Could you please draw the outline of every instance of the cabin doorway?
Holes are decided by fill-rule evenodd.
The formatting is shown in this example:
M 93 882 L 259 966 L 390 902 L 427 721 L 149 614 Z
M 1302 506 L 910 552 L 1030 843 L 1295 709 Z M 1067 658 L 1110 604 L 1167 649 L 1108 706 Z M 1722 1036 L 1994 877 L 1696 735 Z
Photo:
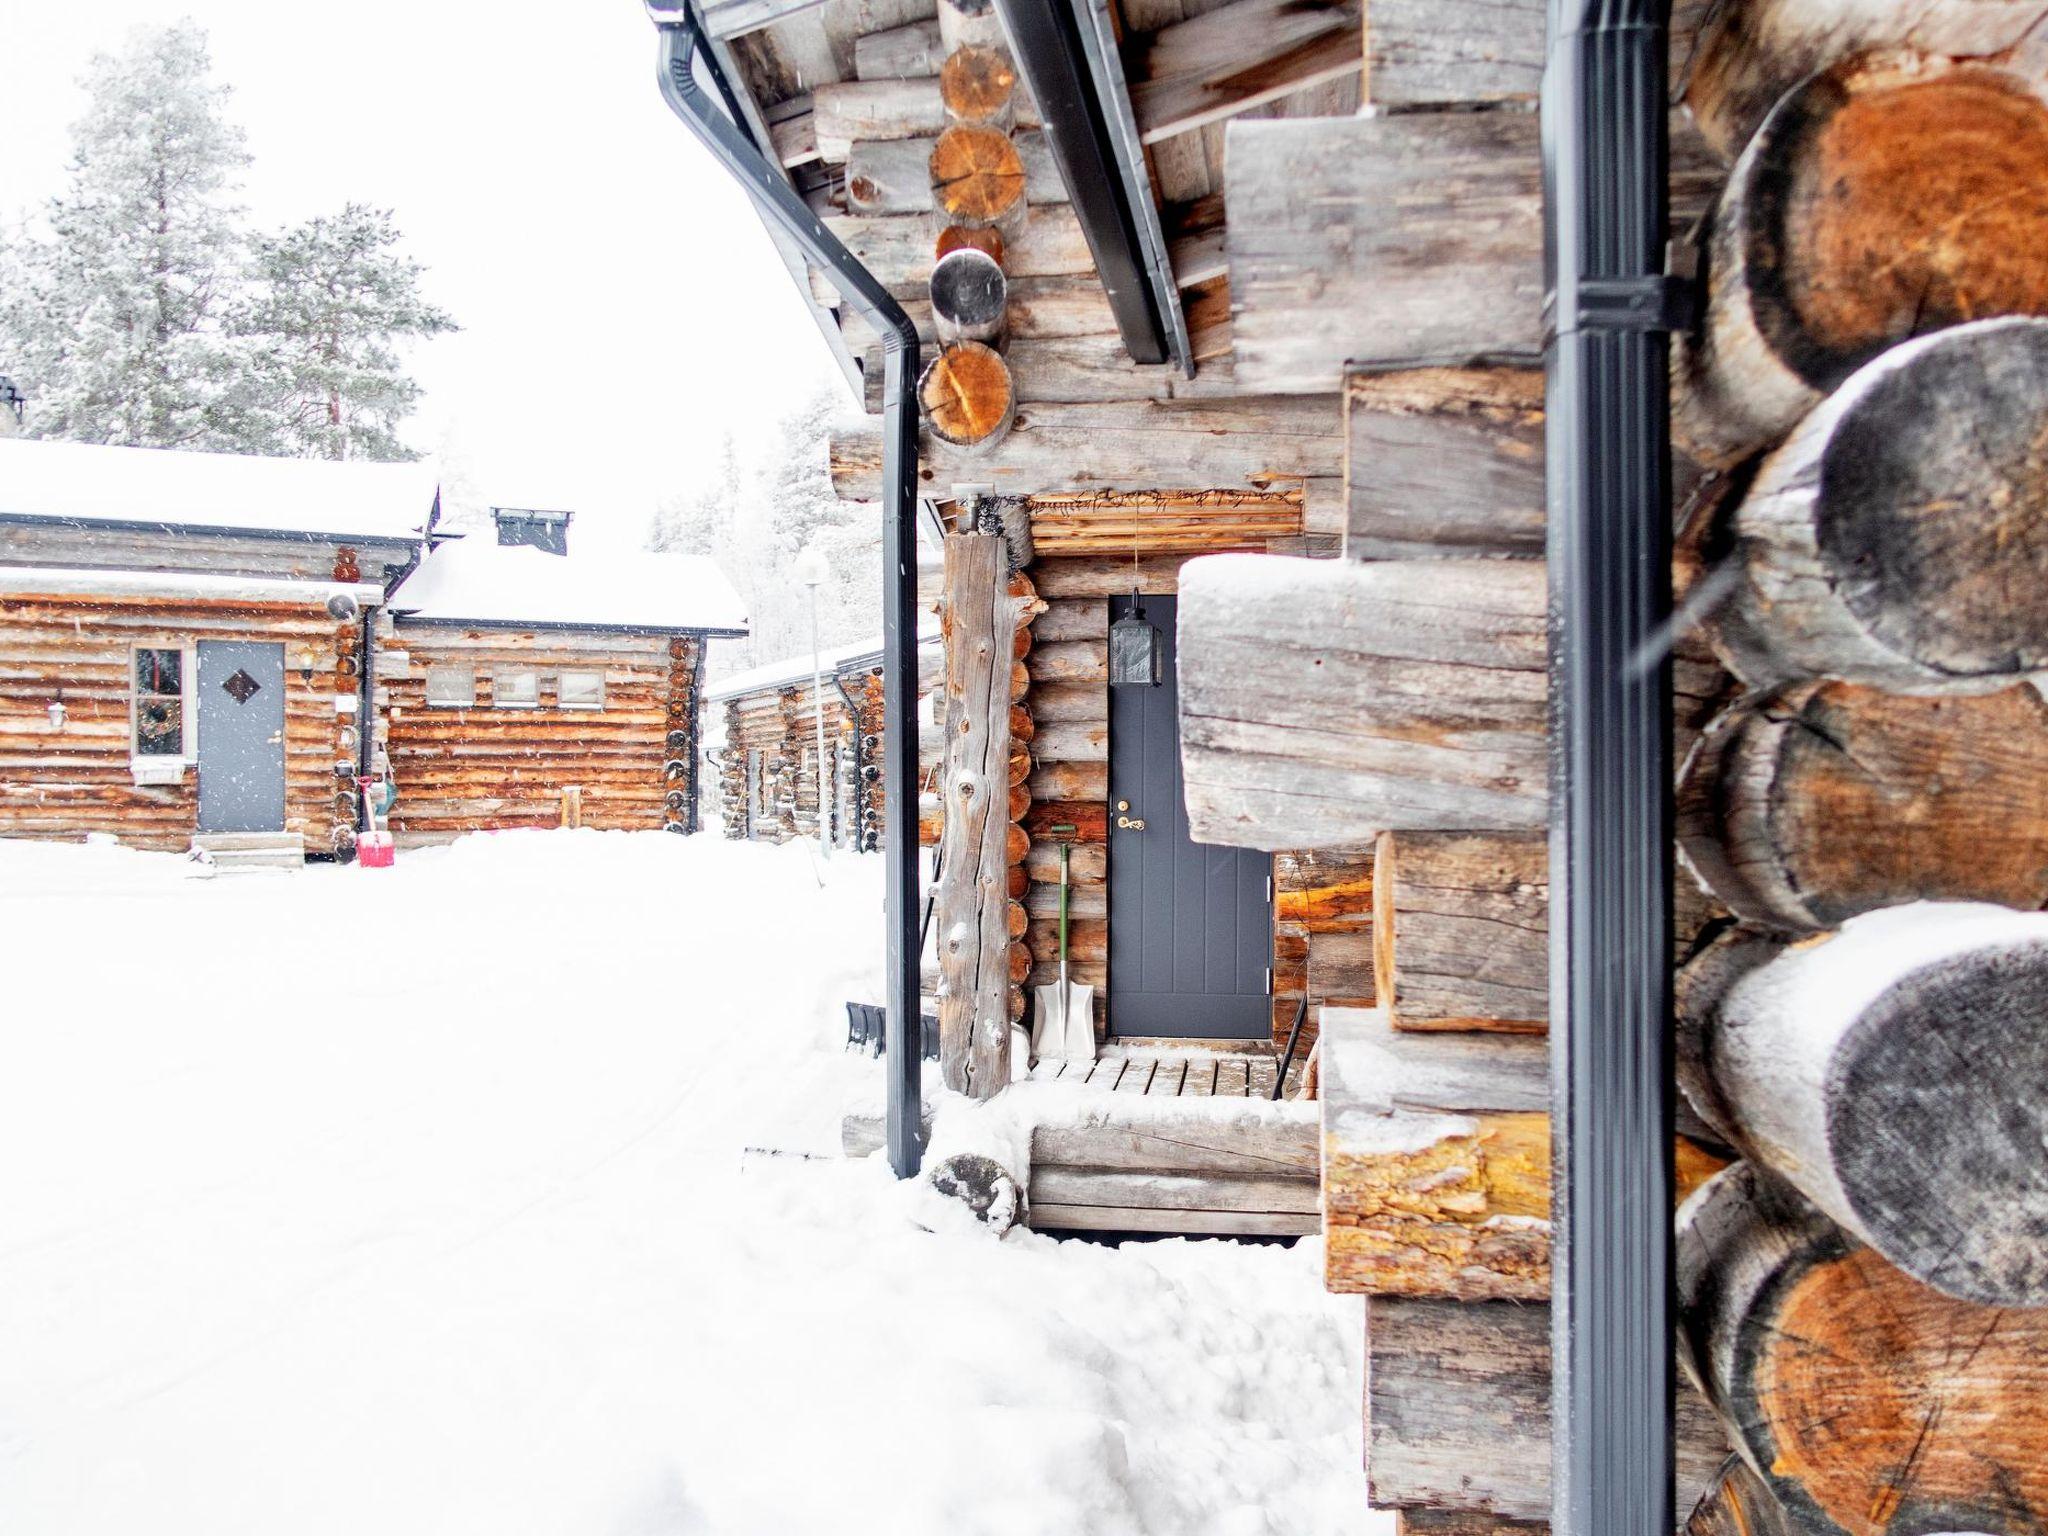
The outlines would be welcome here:
M 1176 597 L 1155 595 L 1110 599 L 1111 624 L 1138 608 L 1161 635 L 1164 651 L 1161 681 L 1157 686 L 1126 685 L 1110 687 L 1109 934 L 1107 1020 L 1112 1037 L 1271 1038 L 1272 901 L 1270 856 L 1256 851 L 1197 844 L 1190 836 L 1183 791 L 1177 708 Z
M 285 713 L 284 646 L 273 643 L 236 641 L 200 641 L 198 645 L 198 829 L 200 833 L 283 832 L 285 811 Z

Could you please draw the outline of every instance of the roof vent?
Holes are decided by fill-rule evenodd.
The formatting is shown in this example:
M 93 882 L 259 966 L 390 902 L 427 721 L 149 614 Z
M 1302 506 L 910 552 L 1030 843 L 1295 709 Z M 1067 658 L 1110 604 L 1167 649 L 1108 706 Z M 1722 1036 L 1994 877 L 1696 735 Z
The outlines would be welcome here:
M 493 507 L 491 511 L 497 532 L 497 543 L 501 546 L 527 545 L 557 555 L 566 555 L 567 528 L 573 516 L 570 511 Z

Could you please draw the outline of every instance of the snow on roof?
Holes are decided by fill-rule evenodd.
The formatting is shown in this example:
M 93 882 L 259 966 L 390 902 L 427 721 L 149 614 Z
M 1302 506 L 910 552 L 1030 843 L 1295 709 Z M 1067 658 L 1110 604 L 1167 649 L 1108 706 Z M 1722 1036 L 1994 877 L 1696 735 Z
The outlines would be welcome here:
M 0 517 L 330 536 L 347 539 L 418 540 L 434 503 L 439 473 L 431 463 L 341 462 L 8 438 L 0 439 Z
M 718 702 L 769 688 L 777 688 L 809 680 L 812 672 L 812 654 L 808 650 L 725 677 L 708 686 L 703 694 L 707 702 Z M 878 635 L 821 650 L 818 654 L 820 672 L 829 674 L 864 669 L 881 664 L 884 640 Z M 937 646 L 940 633 L 936 616 L 927 616 L 920 624 L 919 644 L 923 646 Z
M 629 556 L 555 555 L 526 545 L 500 546 L 479 535 L 439 545 L 390 598 L 391 611 L 402 620 L 647 631 L 700 630 L 744 634 L 749 624 L 745 604 L 715 562 L 703 557 L 647 553 Z

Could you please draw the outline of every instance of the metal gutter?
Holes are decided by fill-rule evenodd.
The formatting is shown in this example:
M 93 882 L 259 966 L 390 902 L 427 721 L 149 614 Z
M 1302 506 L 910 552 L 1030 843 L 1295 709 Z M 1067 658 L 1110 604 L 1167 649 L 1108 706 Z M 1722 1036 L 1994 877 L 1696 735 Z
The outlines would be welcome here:
M 336 543 L 360 547 L 370 545 L 411 546 L 423 536 L 419 530 L 403 533 L 330 532 L 183 523 L 179 522 L 23 513 L 0 511 L 0 524 L 37 527 L 58 527 L 78 531 L 154 532 L 174 536 L 228 537 L 294 543 Z
M 917 448 L 914 394 L 921 351 L 914 324 L 886 289 L 816 217 L 773 163 L 697 78 L 700 62 L 712 73 L 712 90 L 729 103 L 732 95 L 687 0 L 647 0 L 660 40 L 658 85 L 665 101 L 725 170 L 745 187 L 765 216 L 833 279 L 834 287 L 884 341 L 883 433 L 884 693 L 883 789 L 886 825 L 893 830 L 885 853 L 887 1150 L 898 1177 L 913 1177 L 921 1162 L 921 1017 L 919 959 L 913 896 L 918 887 L 917 796 Z
M 1100 32 L 1094 0 L 996 0 L 1017 64 L 1038 105 L 1048 143 L 1084 233 L 1127 352 L 1137 363 L 1157 364 L 1172 360 L 1192 374 L 1177 284 L 1169 262 L 1112 36 Z
M 1553 1530 L 1560 1536 L 1659 1536 L 1673 1529 L 1673 1368 L 1672 803 L 1670 665 L 1658 638 L 1671 606 L 1668 332 L 1680 307 L 1664 269 L 1667 217 L 1667 0 L 1550 0 L 1541 108 L 1547 269 L 1546 386 L 1547 514 L 1552 716 L 1550 794 L 1553 1177 Z
M 751 631 L 737 628 L 713 628 L 667 624 L 625 624 L 590 622 L 471 618 L 448 616 L 426 616 L 400 608 L 392 608 L 395 623 L 428 627 L 587 633 L 634 636 L 692 635 L 707 638 L 745 638 Z

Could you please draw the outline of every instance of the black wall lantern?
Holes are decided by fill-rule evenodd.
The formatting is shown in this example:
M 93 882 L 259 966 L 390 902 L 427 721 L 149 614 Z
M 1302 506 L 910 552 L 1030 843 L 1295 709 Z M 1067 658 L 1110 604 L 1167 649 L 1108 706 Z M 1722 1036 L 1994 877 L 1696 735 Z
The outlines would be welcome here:
M 1131 610 L 1110 627 L 1109 678 L 1111 686 L 1159 686 L 1163 680 L 1163 638 L 1159 630 L 1144 617 L 1139 595 L 1133 592 Z

